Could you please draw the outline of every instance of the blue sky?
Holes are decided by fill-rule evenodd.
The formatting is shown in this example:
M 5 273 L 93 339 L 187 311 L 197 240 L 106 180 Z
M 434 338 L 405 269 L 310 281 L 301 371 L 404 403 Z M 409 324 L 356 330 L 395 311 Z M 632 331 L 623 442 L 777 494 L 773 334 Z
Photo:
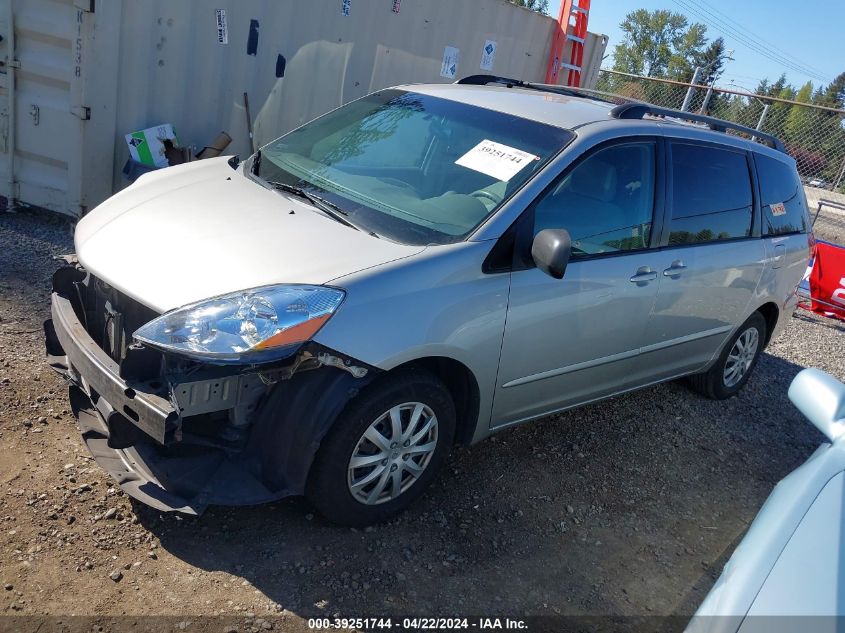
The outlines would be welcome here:
M 685 14 L 691 22 L 706 23 L 709 40 L 722 35 L 725 39 L 727 49 L 733 49 L 733 61 L 728 61 L 718 85 L 753 91 L 759 80 L 766 77 L 773 81 L 784 71 L 790 84 L 800 85 L 810 80 L 816 88 L 820 83 L 828 83 L 839 73 L 845 71 L 845 49 L 842 31 L 845 20 L 845 2 L 826 0 L 673 0 L 592 0 L 588 30 L 610 36 L 607 53 L 612 53 L 613 47 L 623 39 L 618 26 L 627 13 L 638 8 L 653 9 L 667 9 Z M 823 81 L 804 72 L 785 67 L 783 63 L 769 59 L 732 35 L 719 30 L 717 20 L 756 40 L 800 66 L 809 67 L 827 80 Z M 560 0 L 550 0 L 550 14 L 556 18 L 560 7 Z M 695 7 L 706 20 L 682 5 Z

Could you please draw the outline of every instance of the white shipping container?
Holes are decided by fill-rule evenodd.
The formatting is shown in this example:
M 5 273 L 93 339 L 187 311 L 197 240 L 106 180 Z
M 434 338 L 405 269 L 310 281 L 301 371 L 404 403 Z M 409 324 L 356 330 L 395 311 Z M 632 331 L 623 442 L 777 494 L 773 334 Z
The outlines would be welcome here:
M 325 112 L 380 88 L 401 83 L 451 81 L 440 75 L 446 51 L 457 48 L 455 77 L 486 73 L 542 82 L 556 21 L 502 0 L 314 0 L 178 0 L 0 0 L 0 58 L 5 60 L 0 77 L 0 196 L 78 217 L 126 184 L 121 171 L 129 155 L 123 135 L 164 123 L 173 124 L 182 142 L 200 149 L 224 129 L 234 140 L 225 153 L 251 153 L 243 95 L 248 93 L 256 147 Z M 606 44 L 606 37 L 590 35 L 585 47 L 583 85 L 591 85 Z M 492 70 L 482 70 L 486 48 L 490 41 L 496 43 Z

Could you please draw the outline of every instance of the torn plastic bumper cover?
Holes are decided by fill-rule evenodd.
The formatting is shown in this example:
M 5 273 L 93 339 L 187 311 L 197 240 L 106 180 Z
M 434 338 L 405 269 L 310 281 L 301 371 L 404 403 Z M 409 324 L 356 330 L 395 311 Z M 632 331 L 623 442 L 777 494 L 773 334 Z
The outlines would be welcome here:
M 154 383 L 127 378 L 127 359 L 117 363 L 91 336 L 79 318 L 88 316 L 74 289 L 86 274 L 78 268 L 66 267 L 56 272 L 52 297 L 52 318 L 44 323 L 48 363 L 70 381 L 70 401 L 84 440 L 94 458 L 120 485 L 127 494 L 159 510 L 198 514 L 209 504 L 240 505 L 263 503 L 303 493 L 310 466 L 322 439 L 342 409 L 374 375 L 375 368 L 357 365 L 322 348 L 299 352 L 282 365 L 229 369 L 210 367 L 213 379 L 174 382 L 171 374 Z

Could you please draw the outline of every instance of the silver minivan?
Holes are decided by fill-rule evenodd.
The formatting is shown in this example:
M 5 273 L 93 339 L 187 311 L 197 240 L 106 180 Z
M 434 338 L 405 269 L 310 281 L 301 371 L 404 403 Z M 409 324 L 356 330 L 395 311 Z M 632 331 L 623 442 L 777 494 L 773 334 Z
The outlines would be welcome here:
M 48 359 L 71 382 L 70 399 L 88 449 L 128 494 L 158 509 L 199 514 L 208 504 L 252 504 L 304 493 L 321 513 L 338 524 L 363 525 L 384 520 L 414 501 L 435 477 L 454 443 L 474 443 L 502 428 L 680 376 L 709 398 L 729 398 L 744 386 L 763 349 L 791 315 L 812 244 L 805 196 L 793 161 L 776 138 L 726 122 L 570 89 L 475 75 L 452 85 L 414 85 L 383 90 L 347 104 L 271 142 L 245 161 L 219 157 L 149 173 L 78 221 L 75 252 L 55 274 L 51 319 L 45 324 Z

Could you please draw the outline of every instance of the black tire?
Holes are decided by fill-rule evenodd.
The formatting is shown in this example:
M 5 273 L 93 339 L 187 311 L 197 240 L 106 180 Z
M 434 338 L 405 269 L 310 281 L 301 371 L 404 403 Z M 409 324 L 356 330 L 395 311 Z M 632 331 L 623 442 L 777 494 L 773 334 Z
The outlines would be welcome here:
M 763 349 L 766 338 L 767 326 L 765 319 L 759 312 L 755 312 L 741 325 L 725 345 L 718 359 L 708 371 L 690 376 L 688 382 L 694 390 L 711 399 L 718 400 L 723 400 L 734 396 L 743 388 L 755 368 Z M 758 341 L 755 354 L 750 364 L 737 383 L 728 386 L 725 380 L 725 372 L 729 357 L 737 341 L 750 327 L 757 330 Z
M 411 504 L 423 493 L 445 463 L 452 445 L 455 431 L 455 407 L 449 392 L 440 380 L 429 372 L 417 368 L 386 375 L 369 386 L 346 407 L 323 440 L 310 470 L 306 490 L 306 497 L 319 513 L 334 523 L 355 527 L 361 527 L 385 521 Z M 405 403 L 420 403 L 429 408 L 436 418 L 436 446 L 421 473 L 409 486 L 394 498 L 374 504 L 368 504 L 356 498 L 350 489 L 349 466 L 353 453 L 370 425 L 391 409 Z M 400 479 L 406 471 L 401 468 Z

